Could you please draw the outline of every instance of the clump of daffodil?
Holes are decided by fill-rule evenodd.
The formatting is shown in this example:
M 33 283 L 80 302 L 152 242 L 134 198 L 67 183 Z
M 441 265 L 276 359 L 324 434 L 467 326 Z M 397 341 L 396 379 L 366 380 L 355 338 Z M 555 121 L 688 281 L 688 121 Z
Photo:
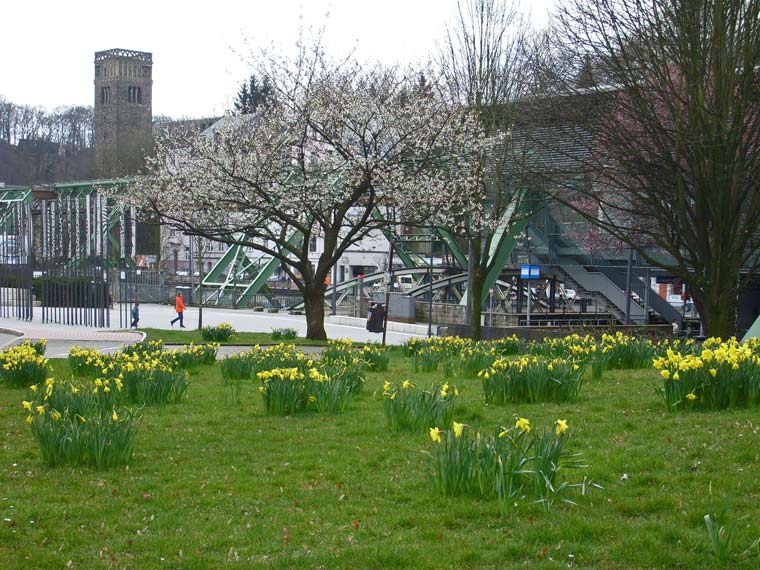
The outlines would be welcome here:
M 459 394 L 459 390 L 447 382 L 429 389 L 421 389 L 409 380 L 404 380 L 397 385 L 388 381 L 384 382 L 382 395 L 384 411 L 388 427 L 394 431 L 402 430 L 421 431 L 428 429 L 430 425 L 445 426 L 451 425 L 451 416 L 455 400 Z
M 541 502 L 548 507 L 556 500 L 578 486 L 559 479 L 560 471 L 583 467 L 578 454 L 567 453 L 564 448 L 567 439 L 568 419 L 557 419 L 552 426 L 536 431 L 532 430 L 528 418 L 517 417 L 514 427 L 500 427 L 493 436 L 465 429 L 465 424 L 454 421 L 451 430 L 445 430 L 435 426 L 427 429 L 433 444 L 428 454 L 431 463 L 433 484 L 440 493 L 453 496 L 468 494 L 497 501 L 502 512 L 506 514 L 520 498 Z
M 98 378 L 92 381 L 58 382 L 53 378 L 46 378 L 43 390 L 37 385 L 30 389 L 28 398 L 22 401 L 22 407 L 28 414 L 26 418 L 32 434 L 39 446 L 43 460 L 50 465 L 91 465 L 98 468 L 105 468 L 128 463 L 132 456 L 135 436 L 140 414 L 120 404 L 120 380 L 116 378 Z
M 719 338 L 709 338 L 700 346 L 694 344 L 683 347 L 674 343 L 663 345 L 663 352 L 652 360 L 652 366 L 659 371 L 663 381 L 662 387 L 659 391 L 668 409 L 721 409 L 737 407 L 756 406 L 760 403 L 760 360 L 754 343 L 740 343 L 735 337 L 724 341 Z
M 566 358 L 559 357 L 548 359 L 542 356 L 525 355 L 517 357 L 497 358 L 489 366 L 478 373 L 483 388 L 485 403 L 490 404 L 502 405 L 510 403 L 548 401 L 562 402 L 574 399 L 579 393 L 582 383 L 583 369 L 572 357 Z
M 49 367 L 48 360 L 37 349 L 32 343 L 27 342 L 23 344 L 0 351 L 0 382 L 12 387 L 24 387 L 41 383 L 49 374 Z M 41 352 L 44 353 L 44 347 Z

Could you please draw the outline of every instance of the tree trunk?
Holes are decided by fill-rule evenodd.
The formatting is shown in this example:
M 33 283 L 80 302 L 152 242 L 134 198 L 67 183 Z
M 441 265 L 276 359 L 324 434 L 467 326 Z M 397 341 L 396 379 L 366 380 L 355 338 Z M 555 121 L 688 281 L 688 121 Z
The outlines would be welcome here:
M 736 294 L 735 283 L 728 287 L 721 287 L 713 283 L 703 296 L 694 294 L 693 299 L 703 325 L 705 335 L 709 337 L 720 337 L 724 340 L 734 335 L 736 314 L 738 304 Z
M 324 326 L 324 320 L 325 306 L 324 295 L 326 289 L 324 285 L 315 285 L 311 287 L 306 287 L 303 293 L 305 310 L 307 325 L 307 331 L 306 338 L 314 340 L 326 340 L 327 336 Z
M 476 341 L 481 339 L 482 295 L 484 274 L 481 269 L 482 245 L 480 235 L 470 240 L 471 244 L 470 250 L 471 260 L 469 264 L 471 274 L 469 278 L 468 300 L 469 308 L 470 326 L 471 338 Z

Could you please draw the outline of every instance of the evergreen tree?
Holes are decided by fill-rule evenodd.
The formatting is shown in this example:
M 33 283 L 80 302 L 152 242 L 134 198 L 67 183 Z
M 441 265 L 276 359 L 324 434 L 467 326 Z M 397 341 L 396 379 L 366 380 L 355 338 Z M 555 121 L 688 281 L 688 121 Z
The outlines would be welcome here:
M 254 73 L 249 78 L 249 79 L 243 82 L 238 92 L 236 101 L 234 103 L 235 110 L 237 114 L 248 114 L 256 112 L 260 105 L 271 104 L 274 99 L 269 79 L 265 76 L 262 81 L 257 79 Z

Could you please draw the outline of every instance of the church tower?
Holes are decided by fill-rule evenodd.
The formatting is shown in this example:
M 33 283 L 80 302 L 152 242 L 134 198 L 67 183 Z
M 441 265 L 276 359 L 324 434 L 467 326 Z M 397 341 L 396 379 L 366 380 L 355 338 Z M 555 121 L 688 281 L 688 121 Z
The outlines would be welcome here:
M 106 178 L 134 174 L 141 166 L 145 153 L 149 150 L 152 140 L 152 54 L 124 49 L 113 49 L 94 53 L 94 120 L 93 127 L 96 171 L 98 178 Z

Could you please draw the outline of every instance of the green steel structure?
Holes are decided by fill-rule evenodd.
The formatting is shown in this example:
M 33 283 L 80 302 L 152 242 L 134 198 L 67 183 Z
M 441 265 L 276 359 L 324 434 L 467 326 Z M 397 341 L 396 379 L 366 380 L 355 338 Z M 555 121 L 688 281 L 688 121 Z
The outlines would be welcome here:
M 28 241 L 29 250 L 25 254 L 33 257 L 66 259 L 73 266 L 90 256 L 101 256 L 115 265 L 121 260 L 128 265 L 133 265 L 136 246 L 136 217 L 134 208 L 119 207 L 101 191 L 116 188 L 131 183 L 131 178 L 60 183 L 36 187 L 12 187 L 0 188 L 0 227 L 5 235 L 9 235 L 10 227 L 24 215 L 28 224 L 21 233 Z

